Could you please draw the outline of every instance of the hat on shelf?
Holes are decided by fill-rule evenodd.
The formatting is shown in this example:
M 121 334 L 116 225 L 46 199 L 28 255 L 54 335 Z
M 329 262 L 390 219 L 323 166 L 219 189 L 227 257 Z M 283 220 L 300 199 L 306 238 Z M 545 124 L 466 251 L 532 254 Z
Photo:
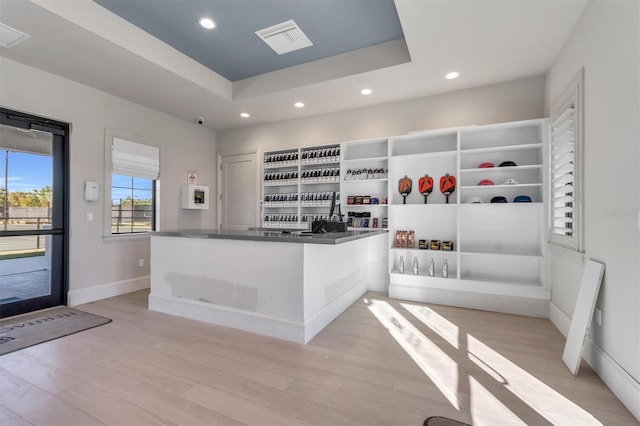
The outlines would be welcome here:
M 469 197 L 466 199 L 466 203 L 471 204 L 480 204 L 482 203 L 482 199 L 481 198 L 476 196 L 471 196 L 473 197 Z
M 494 167 L 494 164 L 491 162 L 483 162 L 477 167 L 480 168 L 490 168 Z
M 480 186 L 494 185 L 494 182 L 492 180 L 486 179 L 482 179 L 484 180 L 479 181 L 477 185 Z
M 505 161 L 501 163 L 500 163 L 499 167 L 510 167 L 517 166 L 517 164 L 513 161 Z
M 531 197 L 530 197 L 526 195 L 518 195 L 520 196 L 516 196 L 513 201 L 515 203 L 530 203 L 532 202 Z
M 519 183 L 516 179 L 510 178 L 506 180 L 505 180 L 503 184 L 504 185 L 518 185 Z
M 506 203 L 508 202 L 506 197 L 502 196 L 496 196 L 491 199 L 491 203 Z

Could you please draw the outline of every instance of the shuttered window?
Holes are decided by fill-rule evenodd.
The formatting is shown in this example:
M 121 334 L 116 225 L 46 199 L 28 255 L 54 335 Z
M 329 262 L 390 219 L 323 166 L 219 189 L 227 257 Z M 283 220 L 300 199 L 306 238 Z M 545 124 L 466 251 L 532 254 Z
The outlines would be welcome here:
M 580 78 L 564 95 L 551 112 L 550 160 L 550 241 L 578 251 L 581 250 L 581 174 L 580 154 L 581 148 L 581 115 L 580 96 L 582 84 Z

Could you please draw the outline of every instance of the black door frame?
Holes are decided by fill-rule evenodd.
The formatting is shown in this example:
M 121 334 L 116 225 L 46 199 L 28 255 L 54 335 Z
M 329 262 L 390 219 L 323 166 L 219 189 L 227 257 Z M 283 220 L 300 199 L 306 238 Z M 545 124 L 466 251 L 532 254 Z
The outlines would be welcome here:
M 52 235 L 52 254 L 62 256 L 62 262 L 52 262 L 51 279 L 52 283 L 50 295 L 19 301 L 4 304 L 0 306 L 0 318 L 16 315 L 60 305 L 66 305 L 68 288 L 69 254 L 69 146 L 70 124 L 0 107 L 0 124 L 19 128 L 35 130 L 51 133 L 53 138 L 52 143 L 54 165 L 53 170 L 54 195 L 59 202 L 52 205 L 52 229 L 27 231 L 15 230 L 0 231 L 0 236 L 43 235 Z

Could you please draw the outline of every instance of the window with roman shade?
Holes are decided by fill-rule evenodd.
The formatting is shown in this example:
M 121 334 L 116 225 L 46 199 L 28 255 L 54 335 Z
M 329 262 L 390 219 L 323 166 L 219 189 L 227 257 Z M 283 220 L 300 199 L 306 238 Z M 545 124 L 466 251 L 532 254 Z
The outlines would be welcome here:
M 581 105 L 582 73 L 553 107 L 550 116 L 550 186 L 550 242 L 578 251 L 582 249 L 581 213 L 582 199 L 581 193 L 582 175 L 581 170 L 582 122 L 581 115 L 582 109 Z
M 110 224 L 108 230 L 111 235 L 131 234 L 148 232 L 156 229 L 156 213 L 157 209 L 156 182 L 159 177 L 159 148 L 113 136 L 111 140 L 111 183 Z

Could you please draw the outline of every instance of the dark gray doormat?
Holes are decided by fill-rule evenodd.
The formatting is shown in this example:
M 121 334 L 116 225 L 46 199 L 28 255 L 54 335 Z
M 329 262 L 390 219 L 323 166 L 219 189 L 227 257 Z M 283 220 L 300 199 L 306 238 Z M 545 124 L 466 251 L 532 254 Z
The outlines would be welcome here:
M 2 355 L 75 333 L 109 323 L 111 319 L 65 307 L 54 308 L 0 321 L 0 355 Z

